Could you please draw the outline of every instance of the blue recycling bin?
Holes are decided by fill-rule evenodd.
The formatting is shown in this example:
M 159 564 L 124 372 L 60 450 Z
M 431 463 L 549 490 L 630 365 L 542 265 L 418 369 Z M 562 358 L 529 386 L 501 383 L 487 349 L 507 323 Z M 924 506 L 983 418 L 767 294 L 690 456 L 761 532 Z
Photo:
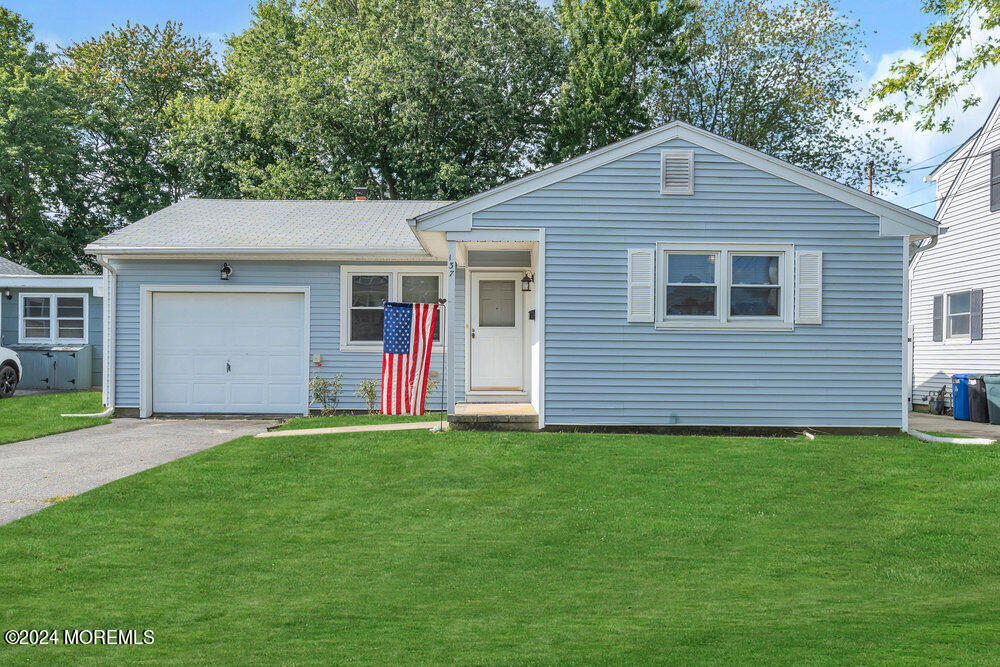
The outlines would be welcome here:
M 954 419 L 968 421 L 970 417 L 968 385 L 969 373 L 957 374 L 952 376 L 952 407 Z

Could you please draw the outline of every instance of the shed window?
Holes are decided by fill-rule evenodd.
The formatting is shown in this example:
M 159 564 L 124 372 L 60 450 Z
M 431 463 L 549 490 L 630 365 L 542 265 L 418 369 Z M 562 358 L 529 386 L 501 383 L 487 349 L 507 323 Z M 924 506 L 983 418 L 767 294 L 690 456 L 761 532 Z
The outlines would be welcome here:
M 343 308 L 341 324 L 342 328 L 341 345 L 343 349 L 376 350 L 381 348 L 384 322 L 384 302 L 390 301 L 432 303 L 443 296 L 444 276 L 442 271 L 434 270 L 410 269 L 404 270 L 398 269 L 374 270 L 370 267 L 343 267 L 342 272 Z M 434 334 L 434 341 L 441 341 L 440 316 Z
M 971 329 L 971 291 L 947 294 L 947 338 L 969 338 Z
M 28 294 L 22 293 L 20 297 L 20 341 L 26 343 L 87 343 L 87 295 L 83 294 L 62 295 L 54 294 Z
M 990 192 L 990 210 L 995 211 L 1000 210 L 1000 149 L 991 152 Z
M 730 244 L 714 246 L 709 245 L 659 243 L 656 272 L 657 298 L 655 323 L 658 328 L 691 327 L 726 328 L 792 328 L 792 269 L 793 247 L 789 245 Z

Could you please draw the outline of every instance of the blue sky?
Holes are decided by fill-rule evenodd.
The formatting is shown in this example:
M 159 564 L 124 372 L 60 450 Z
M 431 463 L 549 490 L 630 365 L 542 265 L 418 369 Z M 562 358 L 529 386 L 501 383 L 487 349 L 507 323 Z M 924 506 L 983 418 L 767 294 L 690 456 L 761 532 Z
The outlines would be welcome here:
M 183 22 L 186 31 L 199 33 L 217 42 L 225 35 L 240 31 L 249 23 L 251 4 L 245 0 L 9 0 L 3 4 L 33 22 L 37 38 L 48 43 L 62 45 L 101 33 L 113 24 L 122 24 L 128 21 L 151 24 L 173 20 Z M 867 35 L 869 47 L 865 57 L 865 76 L 874 78 L 887 69 L 889 63 L 912 48 L 912 35 L 927 24 L 928 18 L 920 12 L 920 0 L 841 0 L 840 9 L 859 20 Z M 955 130 L 949 135 L 921 134 L 908 127 L 893 127 L 893 133 L 900 141 L 913 164 L 930 164 L 929 158 L 958 144 L 981 124 L 993 101 L 1000 93 L 1000 79 L 995 71 L 981 77 L 975 84 L 986 101 L 980 107 L 959 115 Z M 929 170 L 917 170 L 909 175 L 906 187 L 890 198 L 904 206 L 924 205 L 916 209 L 925 214 L 933 214 L 934 187 L 921 181 Z

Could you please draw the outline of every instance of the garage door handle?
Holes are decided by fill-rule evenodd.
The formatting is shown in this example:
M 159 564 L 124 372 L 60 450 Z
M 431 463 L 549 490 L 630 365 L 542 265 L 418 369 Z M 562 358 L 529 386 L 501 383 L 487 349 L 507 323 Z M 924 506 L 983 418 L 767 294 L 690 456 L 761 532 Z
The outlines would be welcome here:
M 227 373 L 231 372 L 231 367 L 230 362 L 227 361 L 226 367 L 226 371 Z

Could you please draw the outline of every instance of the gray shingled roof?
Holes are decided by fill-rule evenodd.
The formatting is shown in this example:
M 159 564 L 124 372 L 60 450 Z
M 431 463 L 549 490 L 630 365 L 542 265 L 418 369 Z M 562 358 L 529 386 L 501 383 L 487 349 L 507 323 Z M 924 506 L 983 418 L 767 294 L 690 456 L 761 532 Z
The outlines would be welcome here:
M 21 265 L 0 256 L 0 275 L 38 275 L 37 273 Z
M 188 199 L 167 207 L 89 244 L 88 250 L 165 248 L 170 249 L 283 249 L 358 250 L 420 252 L 421 247 L 407 223 L 408 219 L 449 203 L 441 201 L 388 200 L 284 201 Z

